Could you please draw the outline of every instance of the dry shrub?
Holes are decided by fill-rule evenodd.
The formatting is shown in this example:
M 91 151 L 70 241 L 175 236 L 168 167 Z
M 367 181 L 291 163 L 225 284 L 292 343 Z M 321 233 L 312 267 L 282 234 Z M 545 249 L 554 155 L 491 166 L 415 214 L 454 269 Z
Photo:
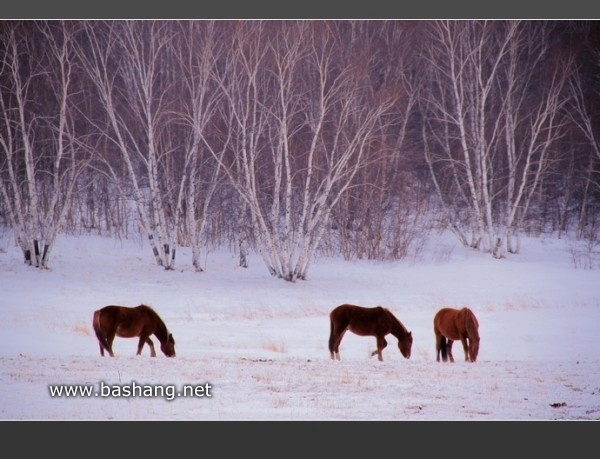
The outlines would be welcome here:
M 89 326 L 86 323 L 85 325 L 81 323 L 77 323 L 72 326 L 72 329 L 75 334 L 87 336 L 91 336 L 92 332 Z
M 283 339 L 280 339 L 279 342 L 275 342 L 271 340 L 263 340 L 262 345 L 263 348 L 268 350 L 272 352 L 281 353 L 287 353 L 287 346 Z

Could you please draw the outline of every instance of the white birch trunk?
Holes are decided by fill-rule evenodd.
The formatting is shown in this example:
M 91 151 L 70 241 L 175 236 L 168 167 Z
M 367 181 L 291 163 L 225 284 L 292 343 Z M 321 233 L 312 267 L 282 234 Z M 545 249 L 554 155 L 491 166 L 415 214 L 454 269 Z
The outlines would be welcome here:
M 5 54 L 1 59 L 4 65 L 3 77 L 11 81 L 14 105 L 8 107 L 4 99 L 0 102 L 5 128 L 0 139 L 0 145 L 10 180 L 9 188 L 2 182 L 1 194 L 8 212 L 16 242 L 23 251 L 25 262 L 38 268 L 48 268 L 50 254 L 71 204 L 77 178 L 84 164 L 80 154 L 81 150 L 76 147 L 69 128 L 72 115 L 70 106 L 73 47 L 69 28 L 62 23 L 51 25 L 42 22 L 35 25 L 44 42 L 44 50 L 47 56 L 47 68 L 41 68 L 36 58 L 34 46 L 26 35 L 20 35 L 17 27 L 8 29 L 4 48 Z M 50 125 L 53 134 L 44 146 L 34 147 L 34 137 L 37 129 L 48 128 L 41 125 L 33 109 L 31 87 L 36 85 L 36 79 L 42 75 L 47 75 L 46 81 L 55 96 L 56 124 Z M 51 151 L 52 157 L 51 168 L 41 171 L 38 161 L 42 154 L 34 148 L 43 148 L 46 155 Z M 26 66 L 22 66 L 20 45 L 33 51 L 28 56 L 29 61 Z M 19 176 L 17 169 L 20 155 L 24 156 L 25 174 Z M 49 174 L 51 185 L 39 183 L 41 174 Z M 46 201 L 42 207 L 39 197 L 42 185 L 46 194 Z
M 272 84 L 277 88 L 279 97 L 276 104 L 269 109 L 267 100 L 257 104 L 255 97 L 261 86 L 258 67 L 252 67 L 250 72 L 237 74 L 236 83 L 246 86 L 251 102 L 246 104 L 236 98 L 238 91 L 230 90 L 231 109 L 237 112 L 235 119 L 240 121 L 240 134 L 243 146 L 239 151 L 241 175 L 234 175 L 227 169 L 230 179 L 248 206 L 251 213 L 259 252 L 271 274 L 291 282 L 306 278 L 308 268 L 321 239 L 332 208 L 364 164 L 364 155 L 384 113 L 392 107 L 392 98 L 365 103 L 351 66 L 343 68 L 335 81 L 330 81 L 332 69 L 331 47 L 321 48 L 317 45 L 311 48 L 303 48 L 301 36 L 309 30 L 303 25 L 293 32 L 300 34 L 287 39 L 281 48 L 270 48 L 274 64 Z M 269 207 L 262 205 L 258 182 L 259 178 L 257 166 L 265 166 L 259 143 L 260 138 L 271 140 L 270 163 L 273 177 Z M 313 66 L 316 85 L 308 88 L 310 104 L 297 104 L 301 89 L 292 84 L 300 62 Z M 301 153 L 304 159 L 299 163 L 299 152 L 294 151 L 292 140 L 297 127 L 293 121 L 300 118 L 309 120 L 305 125 L 309 129 L 310 141 L 308 150 Z M 331 117 L 331 146 L 325 146 L 322 127 L 327 117 Z M 301 107 L 315 107 L 305 112 L 299 111 Z M 313 177 L 318 169 L 320 177 L 316 182 Z M 320 149 L 321 161 L 315 162 Z M 261 60 L 254 60 L 252 64 L 257 66 Z M 300 56 L 311 56 L 303 60 Z
M 158 93 L 155 88 L 159 71 L 160 55 L 168 45 L 170 37 L 166 30 L 166 25 L 153 22 L 147 24 L 128 21 L 121 23 L 107 23 L 108 33 L 102 38 L 108 40 L 106 45 L 97 37 L 94 24 L 86 24 L 89 47 L 81 49 L 79 55 L 87 72 L 98 91 L 101 103 L 109 120 L 111 131 L 105 133 L 117 148 L 125 165 L 132 189 L 141 228 L 145 231 L 156 263 L 166 269 L 174 269 L 175 229 L 168 227 L 161 197 L 163 192 L 158 181 L 160 155 L 157 149 L 160 123 L 158 119 L 164 112 L 165 87 L 160 87 Z M 118 90 L 110 63 L 114 52 L 120 53 L 121 63 L 117 70 L 127 85 L 130 115 L 123 112 L 115 99 Z M 146 194 L 142 189 L 139 181 L 144 178 L 148 179 L 148 190 Z M 134 133 L 138 127 L 142 128 L 142 137 L 137 139 Z M 147 34 L 138 33 L 137 27 L 142 27 Z M 134 159 L 143 165 L 142 169 L 133 163 Z
M 530 46 L 520 36 L 521 22 L 509 21 L 501 25 L 479 21 L 459 24 L 449 21 L 435 22 L 440 53 L 431 57 L 431 63 L 438 81 L 451 87 L 452 99 L 447 106 L 431 101 L 440 120 L 457 131 L 461 154 L 460 164 L 449 153 L 446 160 L 459 166 L 453 169 L 458 183 L 465 182 L 469 191 L 467 202 L 473 218 L 472 232 L 473 238 L 472 246 L 490 252 L 497 258 L 502 258 L 508 233 L 516 234 L 516 211 L 523 208 L 523 201 L 536 187 L 542 169 L 534 170 L 533 164 L 542 166 L 546 163 L 542 155 L 535 160 L 525 152 L 525 164 L 522 159 L 524 152 L 517 152 L 513 136 L 519 122 L 512 110 L 521 110 L 514 98 L 515 84 L 520 75 L 516 75 L 517 56 L 523 51 L 523 46 Z M 552 111 L 546 111 L 534 121 L 531 131 L 527 132 L 534 147 L 530 153 L 538 152 L 543 142 L 538 131 L 550 118 Z M 494 162 L 497 150 L 506 151 L 505 163 Z M 497 198 L 505 195 L 505 203 L 501 206 Z M 540 102 L 547 108 L 556 102 Z M 501 173 L 505 170 L 509 171 L 505 180 Z M 521 177 L 516 177 L 517 170 L 522 170 Z M 432 160 L 427 159 L 431 169 Z

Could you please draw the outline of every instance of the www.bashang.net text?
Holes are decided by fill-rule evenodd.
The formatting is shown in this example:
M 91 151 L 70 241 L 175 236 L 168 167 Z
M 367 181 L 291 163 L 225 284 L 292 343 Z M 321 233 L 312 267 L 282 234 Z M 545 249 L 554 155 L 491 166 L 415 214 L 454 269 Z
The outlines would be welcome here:
M 196 385 L 185 384 L 179 389 L 174 385 L 161 385 L 139 384 L 134 381 L 128 384 L 107 384 L 101 381 L 98 385 L 93 384 L 73 385 L 48 385 L 50 397 L 54 398 L 58 397 L 69 398 L 83 397 L 126 398 L 132 397 L 151 398 L 161 397 L 168 401 L 181 397 L 194 397 L 198 398 L 207 397 L 212 397 L 212 385 L 208 382 Z

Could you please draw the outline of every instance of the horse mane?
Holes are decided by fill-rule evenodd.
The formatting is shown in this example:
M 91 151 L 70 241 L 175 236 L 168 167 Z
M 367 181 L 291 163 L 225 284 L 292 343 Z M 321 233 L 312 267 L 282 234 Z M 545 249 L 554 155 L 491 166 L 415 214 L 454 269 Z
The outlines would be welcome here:
M 388 308 L 383 308 L 383 309 L 392 321 L 393 325 L 394 335 L 395 333 L 398 337 L 402 336 L 410 334 L 409 333 L 408 329 L 402 323 Z
M 138 307 L 145 310 L 151 314 L 155 319 L 160 328 L 155 331 L 163 336 L 156 335 L 160 339 L 167 339 L 170 333 L 165 323 L 159 315 L 151 306 L 144 304 L 140 304 Z
M 463 310 L 465 314 L 465 325 L 468 331 L 472 338 L 479 338 L 478 328 L 479 324 L 477 319 L 473 312 L 468 308 L 464 306 Z

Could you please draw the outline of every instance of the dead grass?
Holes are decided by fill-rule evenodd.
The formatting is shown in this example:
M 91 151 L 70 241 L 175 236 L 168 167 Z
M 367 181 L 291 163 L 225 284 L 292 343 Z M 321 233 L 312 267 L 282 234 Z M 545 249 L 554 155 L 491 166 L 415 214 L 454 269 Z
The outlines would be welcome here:
M 88 336 L 92 336 L 92 332 L 88 324 L 77 323 L 72 326 L 72 330 L 75 334 L 79 335 Z
M 277 342 L 270 339 L 266 339 L 262 341 L 262 348 L 268 350 L 272 352 L 281 353 L 287 353 L 288 351 L 287 345 L 281 337 Z

